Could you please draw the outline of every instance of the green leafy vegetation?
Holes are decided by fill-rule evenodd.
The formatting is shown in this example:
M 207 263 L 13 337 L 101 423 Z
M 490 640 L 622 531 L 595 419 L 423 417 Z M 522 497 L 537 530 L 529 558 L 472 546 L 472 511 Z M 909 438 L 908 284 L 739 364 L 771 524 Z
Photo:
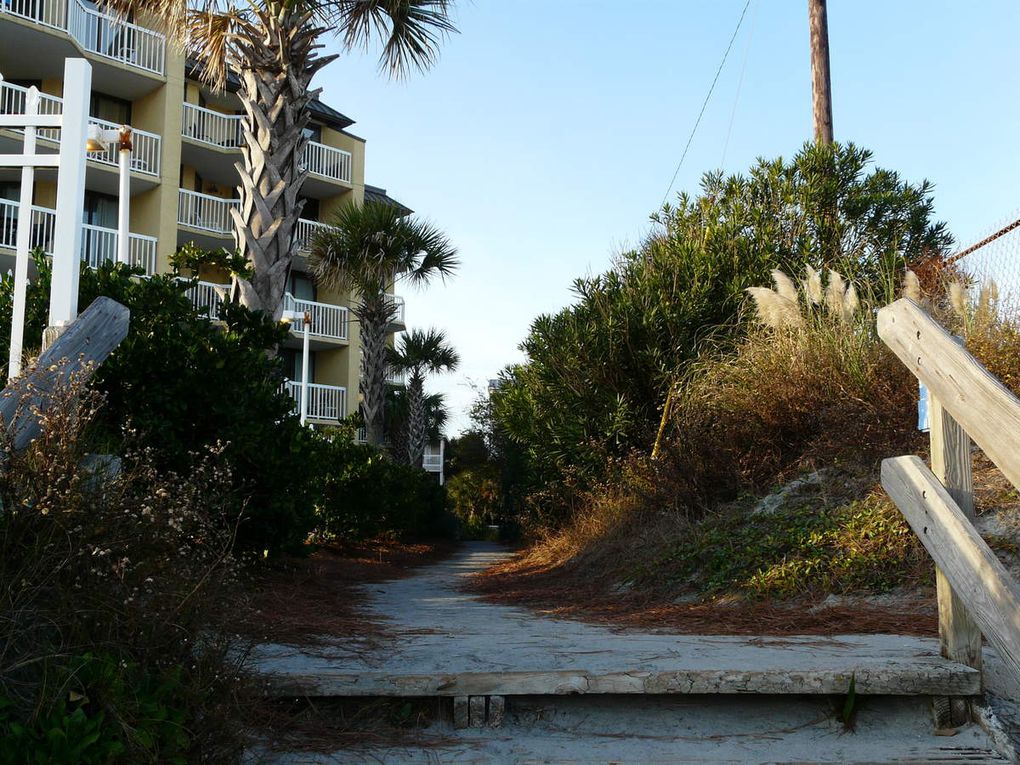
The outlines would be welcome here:
M 514 443 L 528 463 L 520 486 L 504 486 L 504 494 L 522 499 L 517 511 L 539 513 L 541 525 L 569 521 L 579 492 L 608 476 L 607 465 L 634 450 L 650 452 L 669 390 L 697 383 L 697 362 L 730 353 L 746 331 L 745 289 L 766 284 L 773 268 L 800 274 L 806 265 L 835 268 L 856 284 L 861 296 L 890 296 L 905 264 L 943 256 L 951 241 L 943 224 L 934 221 L 931 185 L 906 183 L 897 174 L 872 166 L 870 153 L 852 145 L 829 147 L 808 145 L 790 160 L 759 161 L 745 176 L 705 175 L 699 196 L 684 195 L 654 216 L 657 226 L 638 250 L 623 254 L 606 274 L 575 281 L 576 303 L 554 315 L 538 316 L 522 346 L 529 361 L 504 372 L 490 402 L 493 429 Z M 696 473 L 700 466 L 682 468 Z M 773 440 L 784 443 L 782 432 Z
M 830 507 L 819 507 L 814 503 L 783 512 L 748 514 L 742 511 L 709 518 L 692 525 L 682 539 L 673 542 L 669 551 L 648 568 L 646 577 L 670 580 L 680 589 L 688 586 L 701 596 L 739 594 L 753 598 L 779 598 L 805 595 L 882 593 L 902 586 L 905 580 L 915 584 L 931 582 L 930 564 L 915 536 L 891 501 L 875 493 L 866 499 Z

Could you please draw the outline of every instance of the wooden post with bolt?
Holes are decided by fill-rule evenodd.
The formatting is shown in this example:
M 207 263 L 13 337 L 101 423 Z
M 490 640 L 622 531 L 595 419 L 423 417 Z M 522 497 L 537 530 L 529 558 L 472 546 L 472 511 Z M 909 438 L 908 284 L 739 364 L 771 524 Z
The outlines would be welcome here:
M 816 143 L 830 146 L 833 142 L 833 129 L 830 66 L 826 0 L 808 0 L 810 33 L 813 106 L 814 134 Z

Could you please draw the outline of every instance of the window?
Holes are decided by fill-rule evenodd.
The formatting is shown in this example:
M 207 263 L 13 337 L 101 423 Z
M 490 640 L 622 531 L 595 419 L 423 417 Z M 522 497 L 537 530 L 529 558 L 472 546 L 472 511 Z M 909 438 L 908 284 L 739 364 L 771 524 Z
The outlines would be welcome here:
M 307 198 L 303 201 L 305 202 L 301 215 L 301 218 L 307 220 L 320 221 L 320 206 L 319 199 Z
M 309 124 L 303 130 L 303 135 L 311 141 L 321 142 L 321 125 Z
M 87 190 L 84 195 L 83 212 L 83 223 L 89 225 L 112 229 L 117 229 L 118 200 L 115 196 Z
M 89 112 L 90 116 L 120 125 L 127 125 L 131 123 L 132 103 L 129 101 L 93 91 L 90 96 Z
M 290 380 L 296 382 L 301 382 L 302 364 L 302 352 L 295 349 L 284 348 L 280 350 L 280 355 L 283 361 L 285 377 Z M 309 384 L 315 380 L 315 362 L 316 352 L 309 352 Z
M 305 276 L 292 272 L 288 281 L 288 290 L 296 299 L 303 300 L 315 301 L 316 295 L 315 286 L 313 281 Z

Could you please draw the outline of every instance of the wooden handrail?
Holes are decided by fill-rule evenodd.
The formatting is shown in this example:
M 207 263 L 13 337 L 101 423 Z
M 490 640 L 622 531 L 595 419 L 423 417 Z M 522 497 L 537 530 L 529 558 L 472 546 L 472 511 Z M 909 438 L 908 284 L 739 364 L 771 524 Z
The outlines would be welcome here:
M 878 334 L 900 359 L 918 378 L 964 430 L 1015 486 L 1020 487 L 1020 400 L 1014 395 L 925 311 L 908 299 L 901 299 L 878 311 Z
M 881 470 L 882 485 L 900 509 L 907 521 L 955 591 L 967 605 L 968 611 L 987 639 L 997 650 L 1005 663 L 1020 677 L 1020 588 L 980 535 L 943 485 L 917 456 L 905 456 L 883 460 Z

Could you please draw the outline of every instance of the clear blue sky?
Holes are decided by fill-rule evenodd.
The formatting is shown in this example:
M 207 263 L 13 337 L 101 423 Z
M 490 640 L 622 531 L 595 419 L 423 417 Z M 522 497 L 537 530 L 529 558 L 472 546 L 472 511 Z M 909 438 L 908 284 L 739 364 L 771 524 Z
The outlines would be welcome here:
M 375 53 L 344 56 L 319 76 L 324 99 L 358 122 L 350 130 L 367 139 L 366 179 L 443 227 L 460 250 L 463 265 L 456 279 L 422 293 L 406 292 L 408 325 L 444 327 L 463 358 L 460 371 L 429 383 L 446 394 L 453 416 L 452 435 L 467 423 L 463 413 L 474 396 L 468 382 L 483 385 L 505 365 L 523 358 L 518 347 L 535 315 L 568 305 L 574 277 L 607 269 L 613 254 L 638 242 L 660 204 L 745 0 L 475 0 L 455 6 L 459 34 L 447 41 L 436 69 L 396 84 L 377 74 Z M 835 138 L 871 148 L 877 162 L 912 180 L 931 179 L 936 185 L 937 212 L 963 244 L 979 237 L 1020 207 L 1020 104 L 1016 97 L 1020 55 L 1015 36 L 1020 24 L 1020 5 L 1013 0 L 829 0 L 829 18 Z M 674 189 L 695 190 L 702 172 L 719 166 L 729 172 L 743 171 L 759 156 L 791 155 L 811 134 L 811 99 L 806 0 L 753 0 Z

